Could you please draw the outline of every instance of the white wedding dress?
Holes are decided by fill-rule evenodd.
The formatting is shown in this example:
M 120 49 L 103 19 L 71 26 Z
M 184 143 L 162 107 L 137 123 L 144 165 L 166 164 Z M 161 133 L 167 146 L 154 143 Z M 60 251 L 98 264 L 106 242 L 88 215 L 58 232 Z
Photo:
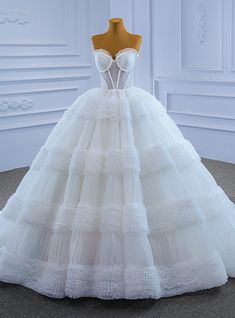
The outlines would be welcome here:
M 133 86 L 131 77 L 138 51 L 128 48 L 117 53 L 115 59 L 104 49 L 94 50 L 95 61 L 102 80 L 102 86 L 89 90 L 78 98 L 66 111 L 41 148 L 16 191 L 10 198 L 0 214 L 0 280 L 23 285 L 49 297 L 60 298 L 67 296 L 73 298 L 88 296 L 106 299 L 121 298 L 133 299 L 166 297 L 222 285 L 227 281 L 228 276 L 235 277 L 235 207 L 200 160 L 199 156 L 190 142 L 185 139 L 162 105 L 155 97 L 144 90 Z

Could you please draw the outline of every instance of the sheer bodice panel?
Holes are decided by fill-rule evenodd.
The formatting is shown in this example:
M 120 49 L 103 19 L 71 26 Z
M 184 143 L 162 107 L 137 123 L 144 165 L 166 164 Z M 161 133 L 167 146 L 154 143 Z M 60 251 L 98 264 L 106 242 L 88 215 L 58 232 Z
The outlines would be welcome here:
M 108 89 L 120 89 L 132 86 L 132 75 L 134 67 L 137 54 L 136 50 L 132 48 L 127 48 L 119 51 L 116 55 L 115 59 L 112 58 L 111 54 L 107 51 L 103 49 L 94 50 L 94 53 L 96 66 L 100 74 L 102 82 Z

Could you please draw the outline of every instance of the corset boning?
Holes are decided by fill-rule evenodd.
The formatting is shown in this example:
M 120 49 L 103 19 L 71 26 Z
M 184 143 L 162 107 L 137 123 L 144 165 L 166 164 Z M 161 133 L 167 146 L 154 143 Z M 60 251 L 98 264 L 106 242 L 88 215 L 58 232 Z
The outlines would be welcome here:
M 114 60 L 109 52 L 108 52 L 103 49 L 99 49 L 94 51 L 96 65 L 101 77 L 101 86 L 105 87 L 109 89 L 121 89 L 133 86 L 133 73 L 137 52 L 134 48 L 127 48 L 122 50 L 121 50 L 116 54 L 116 58 Z
M 113 63 L 109 69 L 104 72 L 100 73 L 101 81 L 101 86 L 110 89 L 121 89 L 133 86 L 133 79 L 132 81 L 133 76 L 133 72 L 131 71 L 125 71 L 120 69 L 117 65 L 118 64 Z

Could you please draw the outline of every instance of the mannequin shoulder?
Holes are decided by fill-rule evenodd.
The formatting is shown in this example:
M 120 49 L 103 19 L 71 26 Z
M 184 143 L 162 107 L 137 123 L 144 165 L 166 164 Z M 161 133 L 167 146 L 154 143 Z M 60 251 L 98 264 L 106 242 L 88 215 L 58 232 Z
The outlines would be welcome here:
M 132 46 L 138 50 L 139 50 L 142 42 L 142 36 L 139 34 L 130 34 L 130 42 Z
M 106 33 L 101 33 L 103 34 L 96 34 L 91 36 L 91 39 L 92 41 L 95 40 L 102 38 L 105 34 Z
M 99 47 L 101 42 L 105 37 L 105 33 L 101 34 L 99 34 L 93 35 L 91 36 L 91 40 L 95 49 Z
M 136 34 L 130 33 L 130 36 L 136 39 L 139 39 L 141 42 L 142 38 L 142 35 L 138 34 Z

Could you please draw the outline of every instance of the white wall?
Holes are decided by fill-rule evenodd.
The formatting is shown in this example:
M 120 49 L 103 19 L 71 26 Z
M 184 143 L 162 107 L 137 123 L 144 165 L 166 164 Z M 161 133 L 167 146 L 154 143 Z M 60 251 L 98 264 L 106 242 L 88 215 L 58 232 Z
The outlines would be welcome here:
M 63 112 L 79 94 L 99 84 L 98 74 L 94 69 L 91 47 L 90 35 L 103 32 L 107 29 L 109 17 L 122 17 L 128 29 L 132 32 L 142 34 L 143 40 L 135 74 L 135 84 L 155 94 L 163 103 L 186 137 L 192 141 L 201 156 L 235 163 L 234 147 L 235 143 L 235 49 L 234 32 L 235 0 L 81 0 L 42 0 L 37 2 L 28 0 L 0 0 L 0 171 L 28 165 Z
M 91 34 L 104 32 L 107 26 L 107 21 L 109 17 L 109 0 L 52 0 L 48 1 L 44 0 L 37 1 L 25 0 L 0 0 L 0 167 L 1 171 L 29 165 L 38 150 L 64 111 L 74 100 L 80 94 L 97 84 L 97 75 L 93 76 L 93 62 L 90 38 Z
M 152 5 L 152 28 L 153 37 L 152 42 L 154 60 L 153 65 L 153 71 L 154 93 L 164 104 L 167 108 L 168 112 L 180 127 L 185 136 L 191 140 L 197 149 L 201 156 L 235 163 L 235 72 L 234 63 L 235 59 L 234 24 L 235 11 L 234 0 L 153 0 Z
M 133 32 L 141 33 L 143 37 L 143 42 L 137 67 L 136 85 L 143 87 L 151 91 L 166 107 L 170 116 L 174 119 L 187 139 L 191 140 L 199 153 L 203 157 L 231 162 L 235 163 L 235 26 L 235 0 L 133 0 L 125 1 L 111 0 L 111 15 L 123 16 Z

